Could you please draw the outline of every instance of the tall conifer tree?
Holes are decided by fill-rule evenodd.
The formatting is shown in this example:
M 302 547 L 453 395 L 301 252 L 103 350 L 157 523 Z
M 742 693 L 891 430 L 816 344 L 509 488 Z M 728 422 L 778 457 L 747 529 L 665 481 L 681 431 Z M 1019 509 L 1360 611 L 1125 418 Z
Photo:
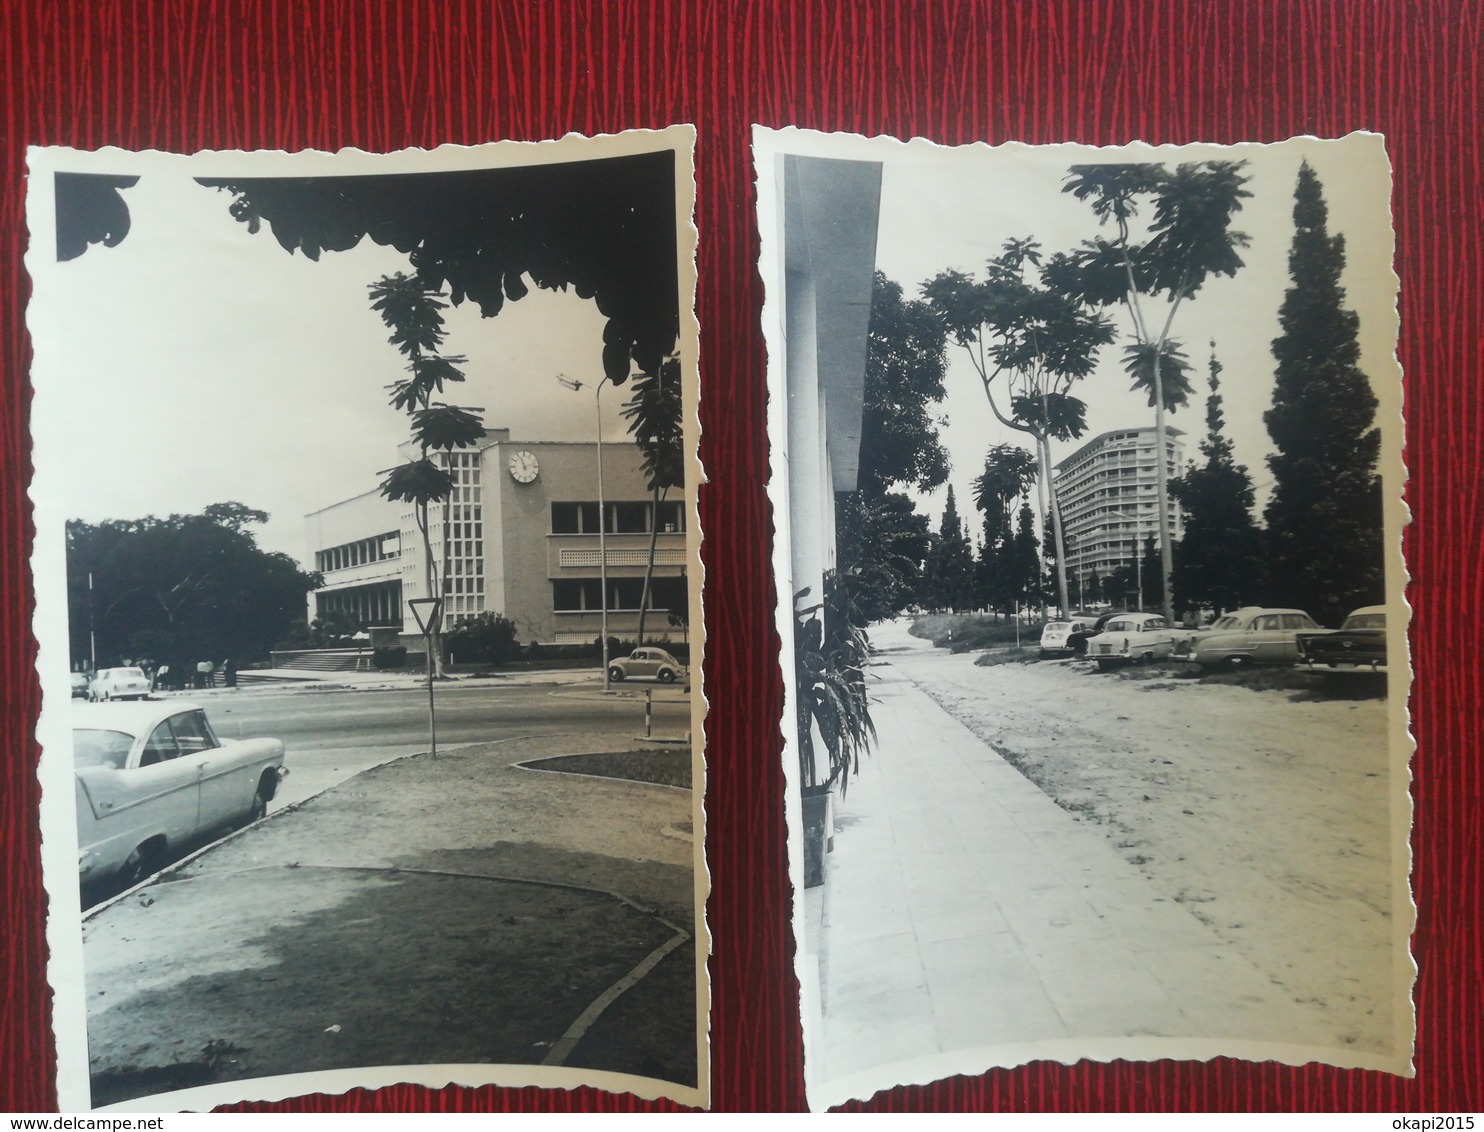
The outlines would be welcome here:
M 1255 494 L 1248 468 L 1235 462 L 1233 442 L 1226 435 L 1220 383 L 1221 366 L 1212 341 L 1209 371 L 1211 392 L 1206 407 L 1207 435 L 1199 447 L 1207 462 L 1170 482 L 1170 493 L 1184 508 L 1186 533 L 1175 549 L 1173 584 L 1175 602 L 1183 609 L 1207 607 L 1223 612 L 1261 599 L 1264 585 L 1261 536 L 1253 517 Z
M 938 535 L 928 556 L 924 578 L 927 602 L 934 607 L 957 610 L 974 605 L 974 559 L 970 541 L 965 533 L 957 507 L 953 488 L 950 484 Z
M 1298 173 L 1294 210 L 1295 232 L 1288 264 L 1293 282 L 1280 309 L 1281 335 L 1271 344 L 1277 367 L 1272 407 L 1264 417 L 1277 452 L 1268 458 L 1275 489 L 1266 510 L 1273 583 L 1270 601 L 1305 609 L 1322 623 L 1334 625 L 1355 607 L 1384 600 L 1384 560 L 1380 480 L 1376 470 L 1380 439 L 1374 420 L 1377 401 L 1359 364 L 1358 315 L 1345 307 L 1345 291 L 1340 282 L 1346 261 L 1344 235 L 1329 235 L 1322 184 L 1306 162 Z

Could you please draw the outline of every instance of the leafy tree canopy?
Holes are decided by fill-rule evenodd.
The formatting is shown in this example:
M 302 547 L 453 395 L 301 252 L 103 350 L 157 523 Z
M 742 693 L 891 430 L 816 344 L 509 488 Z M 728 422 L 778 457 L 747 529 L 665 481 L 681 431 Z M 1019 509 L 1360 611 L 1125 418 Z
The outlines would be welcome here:
M 926 492 L 946 482 L 949 468 L 948 457 L 938 437 L 943 421 L 934 411 L 944 397 L 945 353 L 945 329 L 926 302 L 904 298 L 902 287 L 878 271 L 874 276 L 865 379 L 859 483 L 866 489 L 911 484 Z
M 94 631 L 99 665 L 143 659 L 165 662 L 235 658 L 239 663 L 260 659 L 305 616 L 307 594 L 320 585 L 320 575 L 302 571 L 288 555 L 259 550 L 250 527 L 266 520 L 268 515 L 235 502 L 207 506 L 202 514 L 106 521 L 96 524 L 73 520 L 67 524 L 67 561 L 72 652 L 74 664 L 89 659 L 89 630 Z
M 486 318 L 527 294 L 527 277 L 540 289 L 573 291 L 593 300 L 608 322 L 604 332 L 603 369 L 609 381 L 622 386 L 634 366 L 653 374 L 675 347 L 679 331 L 673 152 L 497 169 L 347 177 L 199 179 L 199 183 L 232 193 L 231 215 L 256 233 L 266 221 L 282 248 L 316 259 L 325 252 L 350 250 L 366 237 L 407 254 L 416 277 L 425 288 L 447 291 L 453 305 L 472 300 Z

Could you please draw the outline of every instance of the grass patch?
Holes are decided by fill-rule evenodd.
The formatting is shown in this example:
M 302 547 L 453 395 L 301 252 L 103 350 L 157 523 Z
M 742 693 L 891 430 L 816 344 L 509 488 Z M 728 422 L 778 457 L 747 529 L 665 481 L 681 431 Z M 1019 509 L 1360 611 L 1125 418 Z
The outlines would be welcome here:
M 620 779 L 687 788 L 692 786 L 692 760 L 689 748 L 673 749 L 643 749 L 620 752 L 563 755 L 529 761 L 521 764 L 529 768 Z
M 1161 660 L 1142 666 L 1127 666 L 1112 673 L 1121 679 L 1141 682 L 1159 680 L 1195 681 L 1201 684 L 1239 687 L 1258 692 L 1276 691 L 1291 693 L 1290 699 L 1297 701 L 1353 700 L 1384 699 L 1387 691 L 1385 674 L 1349 673 L 1338 676 L 1317 674 L 1285 665 L 1262 665 L 1233 669 L 1207 669 L 1191 663 L 1171 660 Z
M 916 618 L 909 630 L 912 635 L 932 641 L 936 647 L 945 647 L 956 653 L 1007 645 L 1014 646 L 1017 641 L 1017 626 L 1014 620 L 982 614 L 929 614 Z M 1041 624 L 1037 623 L 1019 625 L 1018 638 L 1021 643 L 1040 641 Z
M 1013 663 L 1024 664 L 1039 661 L 1039 648 L 1012 647 L 1007 649 L 995 649 L 982 653 L 975 661 L 975 667 L 989 667 Z

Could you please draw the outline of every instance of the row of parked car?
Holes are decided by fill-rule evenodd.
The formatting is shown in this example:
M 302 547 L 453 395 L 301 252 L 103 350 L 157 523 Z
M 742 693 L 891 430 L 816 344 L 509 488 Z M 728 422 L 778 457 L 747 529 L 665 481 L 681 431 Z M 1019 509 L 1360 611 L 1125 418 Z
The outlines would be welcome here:
M 1047 623 L 1040 642 L 1041 657 L 1082 655 L 1098 664 L 1099 670 L 1169 658 L 1187 661 L 1206 667 L 1236 668 L 1256 664 L 1303 664 L 1318 671 L 1384 671 L 1386 667 L 1385 609 L 1380 605 L 1356 609 L 1338 630 L 1323 629 L 1303 610 L 1247 607 L 1220 616 L 1209 627 L 1194 629 L 1172 626 L 1159 614 L 1118 611 Z

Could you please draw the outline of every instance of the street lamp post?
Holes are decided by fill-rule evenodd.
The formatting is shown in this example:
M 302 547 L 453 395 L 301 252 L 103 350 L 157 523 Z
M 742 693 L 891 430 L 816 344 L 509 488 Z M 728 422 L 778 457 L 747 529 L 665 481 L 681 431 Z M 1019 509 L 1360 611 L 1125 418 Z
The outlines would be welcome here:
M 409 599 L 408 604 L 411 608 L 419 628 L 425 639 L 428 700 L 428 714 L 431 757 L 437 757 L 434 693 L 433 634 L 442 617 L 443 600 L 440 596 Z
M 601 403 L 601 392 L 608 380 L 606 376 L 596 383 L 595 394 L 598 512 L 600 604 L 600 640 L 602 675 L 602 688 L 605 693 L 610 692 L 608 616 L 606 578 L 606 507 L 604 487 Z M 584 383 L 579 379 L 570 379 L 558 374 L 557 381 L 563 386 L 574 391 L 580 390 Z

